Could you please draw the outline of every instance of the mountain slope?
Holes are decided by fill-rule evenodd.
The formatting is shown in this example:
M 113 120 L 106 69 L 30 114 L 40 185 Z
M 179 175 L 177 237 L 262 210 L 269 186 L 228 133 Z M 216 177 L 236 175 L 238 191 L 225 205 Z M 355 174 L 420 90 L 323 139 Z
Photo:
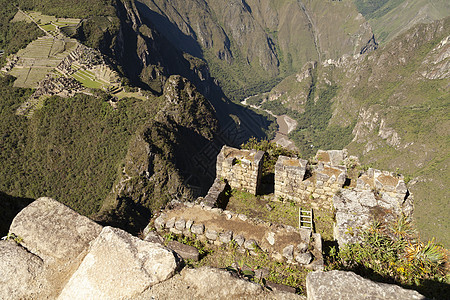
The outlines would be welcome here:
M 322 64 L 309 64 L 299 73 L 287 78 L 264 98 L 273 100 L 264 102 L 263 107 L 277 106 L 288 107 L 287 112 L 299 121 L 300 126 L 291 135 L 305 156 L 310 156 L 317 150 L 316 146 L 332 148 L 337 143 L 343 143 L 351 153 L 357 154 L 365 164 L 370 164 L 378 168 L 394 171 L 399 170 L 410 178 L 410 189 L 414 193 L 416 206 L 415 219 L 420 232 L 425 238 L 438 237 L 440 241 L 448 246 L 450 241 L 448 216 L 448 192 L 446 188 L 450 179 L 448 168 L 449 152 L 450 121 L 448 114 L 450 102 L 449 78 L 450 50 L 449 38 L 450 34 L 450 17 L 443 20 L 427 24 L 417 25 L 376 51 L 356 57 L 345 56 L 338 60 L 329 60 Z
M 306 2 L 290 0 L 278 1 L 218 1 L 214 0 L 202 1 L 188 1 L 144 0 L 137 2 L 137 7 L 143 17 L 153 24 L 164 36 L 180 49 L 194 56 L 207 61 L 213 76 L 217 78 L 228 96 L 238 100 L 253 93 L 269 89 L 281 79 L 295 70 L 300 68 L 308 61 L 323 58 L 337 58 L 346 53 L 356 54 L 372 35 L 370 27 L 357 11 L 352 1 L 323 3 L 323 1 L 310 1 Z
M 356 0 L 355 3 L 359 11 L 364 15 L 371 25 L 378 41 L 382 44 L 391 40 L 399 34 L 417 24 L 423 23 L 427 23 L 447 17 L 450 10 L 450 2 L 443 0 L 418 0 L 414 1 L 402 0 L 384 0 L 380 1 L 364 0 Z

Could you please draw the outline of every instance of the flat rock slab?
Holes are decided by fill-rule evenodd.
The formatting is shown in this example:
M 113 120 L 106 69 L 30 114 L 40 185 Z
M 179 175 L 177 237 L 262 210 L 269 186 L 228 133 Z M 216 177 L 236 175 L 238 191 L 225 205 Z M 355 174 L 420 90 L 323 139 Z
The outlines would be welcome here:
M 0 241 L 0 299 L 37 299 L 43 288 L 42 286 L 44 279 L 43 273 L 44 269 L 44 263 L 40 258 L 26 250 L 15 242 L 13 241 Z
M 411 300 L 420 299 L 427 299 L 416 291 L 404 289 L 399 286 L 391 284 L 378 283 L 364 278 L 352 272 L 338 271 L 322 272 L 324 271 L 317 271 L 308 274 L 306 283 L 307 289 L 308 300 L 338 299 L 343 300 L 357 300 L 361 299 L 388 300 L 407 299 Z
M 88 253 L 77 270 L 64 288 L 58 299 L 117 299 L 132 298 L 138 295 L 151 286 L 167 279 L 173 275 L 177 267 L 177 261 L 172 251 L 158 244 L 143 241 L 118 228 L 105 227 L 92 245 Z
M 177 253 L 184 259 L 190 259 L 196 261 L 200 260 L 199 259 L 199 253 L 198 249 L 192 246 L 186 245 L 176 241 L 171 241 L 168 243 L 168 247 Z
M 43 197 L 33 202 L 16 215 L 12 223 L 9 231 L 22 238 L 22 245 L 31 252 L 42 258 L 46 263 L 59 262 L 69 262 L 80 255 L 89 246 L 89 242 L 95 239 L 101 231 L 102 227 L 86 217 L 82 216 L 68 207 L 51 198 Z
M 136 299 L 206 299 L 273 299 L 306 299 L 302 296 L 276 291 L 270 291 L 267 289 L 263 289 L 261 285 L 237 278 L 226 271 L 208 267 L 204 267 L 196 269 L 183 269 L 180 274 L 147 290 L 140 296 Z

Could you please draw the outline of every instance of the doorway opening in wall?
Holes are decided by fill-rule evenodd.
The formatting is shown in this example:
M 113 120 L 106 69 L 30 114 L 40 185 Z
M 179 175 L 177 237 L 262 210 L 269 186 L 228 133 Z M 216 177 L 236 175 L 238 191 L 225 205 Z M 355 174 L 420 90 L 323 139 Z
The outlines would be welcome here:
M 269 195 L 274 193 L 275 185 L 275 176 L 274 172 L 267 172 L 262 174 L 260 184 L 257 193 L 259 195 Z

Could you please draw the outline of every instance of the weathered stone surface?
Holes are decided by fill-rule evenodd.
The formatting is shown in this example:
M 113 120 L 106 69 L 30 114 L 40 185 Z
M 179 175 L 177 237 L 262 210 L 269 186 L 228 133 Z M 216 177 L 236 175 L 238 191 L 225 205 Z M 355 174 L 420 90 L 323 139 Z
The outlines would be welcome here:
M 233 232 L 231 231 L 225 231 L 227 232 L 220 233 L 219 236 L 219 241 L 223 243 L 227 243 L 231 242 L 231 241 L 233 237 Z
M 156 230 L 160 230 L 164 228 L 165 224 L 165 217 L 164 215 L 160 215 L 159 217 L 155 219 L 154 223 Z
M 279 284 L 268 281 L 266 284 L 270 288 L 274 291 L 283 292 L 288 293 L 295 294 L 296 290 L 295 288 L 286 285 L 280 284 Z
M 158 244 L 143 241 L 119 229 L 106 226 L 92 245 L 88 253 L 61 293 L 58 299 L 117 299 L 130 298 L 141 293 L 149 287 L 171 277 L 174 273 L 177 266 L 176 258 L 170 250 Z
M 306 283 L 308 300 L 339 299 L 341 300 L 370 299 L 386 300 L 403 299 L 427 299 L 416 291 L 407 290 L 395 285 L 374 282 L 364 278 L 352 272 L 336 271 L 325 272 L 317 271 L 308 274 Z
M 313 259 L 313 257 L 310 252 L 305 252 L 307 253 L 298 253 L 300 254 L 296 255 L 295 260 L 299 263 L 305 265 L 309 264 Z
M 293 245 L 290 245 L 286 246 L 283 250 L 283 258 L 284 256 L 287 260 L 292 261 L 294 259 L 293 255 L 294 247 Z
M 190 269 L 186 268 L 181 271 L 180 275 L 176 275 L 172 278 L 166 281 L 154 286 L 146 291 L 140 297 L 134 298 L 139 300 L 160 299 L 280 299 L 306 299 L 306 297 L 293 294 L 288 294 L 284 292 L 271 291 L 251 282 L 236 278 L 227 271 L 206 267 L 195 269 Z
M 205 234 L 206 238 L 208 238 L 210 240 L 215 241 L 217 239 L 218 235 L 217 231 L 213 230 L 209 230 L 211 229 L 207 230 L 206 230 Z
M 234 238 L 233 238 L 236 243 L 239 247 L 243 246 L 244 242 L 245 242 L 245 238 L 241 235 L 235 235 Z
M 80 215 L 68 207 L 50 198 L 42 197 L 33 202 L 16 215 L 10 227 L 10 231 L 23 239 L 22 244 L 26 249 L 42 258 L 47 263 L 52 263 L 58 261 L 58 263 L 68 262 L 77 257 L 89 246 L 89 242 L 97 237 L 102 229 L 101 226 L 86 217 Z
M 175 228 L 181 231 L 185 229 L 186 225 L 186 221 L 184 219 L 180 219 L 176 221 L 175 224 Z
M 247 216 L 243 214 L 239 214 L 238 217 L 239 219 L 243 221 L 247 221 L 248 217 Z
M 191 229 L 192 224 L 193 226 L 194 221 L 192 220 L 188 220 L 186 223 L 186 229 L 189 229 L 187 230 Z
M 145 236 L 144 241 L 149 242 L 161 244 L 165 243 L 164 242 L 164 240 L 158 233 L 154 231 L 151 231 Z
M 177 253 L 184 259 L 190 259 L 196 261 L 200 260 L 199 259 L 199 252 L 197 248 L 187 245 L 181 243 L 176 241 L 171 241 L 168 243 L 168 247 Z
M 301 242 L 301 243 L 297 245 L 297 251 L 301 253 L 305 253 L 306 252 L 308 248 L 308 244 L 304 243 L 306 242 Z
M 205 267 L 195 270 L 189 269 L 184 272 L 184 280 L 195 288 L 208 298 L 211 298 L 212 293 L 214 293 L 214 298 L 219 299 L 229 299 L 238 298 L 243 295 L 253 295 L 262 293 L 262 287 L 249 282 L 241 280 L 237 280 L 228 272 L 216 269 Z
M 29 252 L 15 242 L 10 240 L 8 241 L 0 241 L 0 299 L 37 299 L 43 290 L 44 278 L 44 264 L 41 258 Z
M 204 233 L 205 228 L 203 224 L 193 224 L 191 227 L 191 232 L 195 234 L 200 235 Z
M 244 241 L 244 248 L 248 250 L 255 250 L 258 246 L 257 242 L 255 240 L 251 239 Z
M 269 232 L 266 237 L 266 239 L 270 245 L 274 245 L 275 243 L 275 233 L 273 232 Z
M 167 229 L 170 229 L 174 227 L 175 226 L 176 218 L 174 217 L 172 218 L 168 220 L 167 219 L 166 225 L 165 225 Z

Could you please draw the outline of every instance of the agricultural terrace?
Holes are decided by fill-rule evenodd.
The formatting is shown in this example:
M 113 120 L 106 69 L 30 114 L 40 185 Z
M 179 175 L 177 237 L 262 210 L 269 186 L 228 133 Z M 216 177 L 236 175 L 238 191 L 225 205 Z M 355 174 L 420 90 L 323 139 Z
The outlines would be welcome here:
M 58 18 L 54 16 L 43 15 L 42 13 L 33 11 L 28 12 L 19 10 L 11 22 L 20 22 L 18 21 L 32 22 L 36 23 L 39 27 L 48 34 L 53 36 L 57 36 L 61 32 L 69 36 L 73 35 L 76 31 L 76 27 L 77 27 L 81 20 L 72 18 Z
M 8 74 L 18 77 L 14 84 L 15 87 L 36 88 L 39 82 L 44 79 L 46 75 L 54 70 L 58 64 L 76 48 L 77 42 L 76 40 L 67 38 L 61 39 L 56 39 L 50 36 L 45 36 L 39 38 L 28 45 L 25 49 L 21 49 L 15 56 L 15 62 Z

